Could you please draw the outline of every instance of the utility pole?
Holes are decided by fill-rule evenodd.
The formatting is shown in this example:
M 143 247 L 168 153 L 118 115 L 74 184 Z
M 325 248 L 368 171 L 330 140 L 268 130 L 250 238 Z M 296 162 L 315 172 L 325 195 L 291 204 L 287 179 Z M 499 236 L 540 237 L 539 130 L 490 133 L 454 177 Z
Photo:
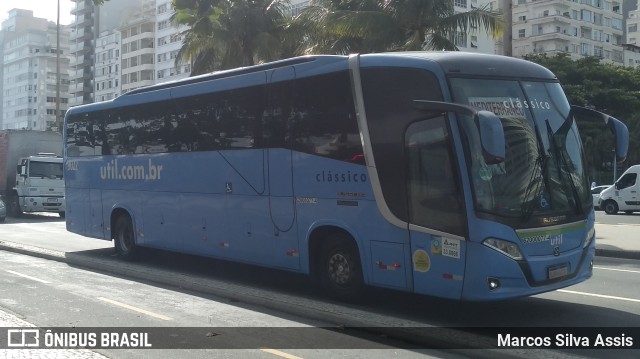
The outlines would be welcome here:
M 60 0 L 57 0 L 57 22 L 56 45 L 56 99 L 55 124 L 58 132 L 62 133 L 62 122 L 60 118 L 60 87 L 61 83 L 60 74 Z

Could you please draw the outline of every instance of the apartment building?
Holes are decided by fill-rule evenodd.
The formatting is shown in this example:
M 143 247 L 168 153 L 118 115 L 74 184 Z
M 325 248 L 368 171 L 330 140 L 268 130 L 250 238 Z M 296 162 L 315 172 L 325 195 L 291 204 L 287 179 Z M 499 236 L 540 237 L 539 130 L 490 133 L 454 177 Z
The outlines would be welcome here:
M 154 84 L 154 79 L 155 67 L 154 63 L 155 57 L 155 29 L 156 25 L 155 8 L 155 0 L 143 0 L 140 7 L 131 8 L 117 29 L 120 33 L 121 43 L 121 80 L 120 85 L 122 94 L 137 88 Z
M 95 54 L 95 101 L 104 101 L 113 99 L 120 95 L 120 80 L 121 58 L 120 53 L 121 49 L 120 45 L 121 41 L 120 36 L 120 32 L 115 30 L 109 30 L 100 34 L 96 41 Z
M 185 26 L 177 27 L 171 22 L 171 17 L 174 13 L 170 0 L 156 0 L 156 36 L 155 40 L 156 46 L 156 77 L 155 82 L 158 83 L 176 80 L 188 77 L 191 71 L 191 63 L 179 63 L 176 67 L 176 61 L 179 51 L 183 44 L 183 38 L 181 32 L 187 29 Z
M 558 53 L 568 53 L 572 59 L 593 56 L 600 58 L 604 62 L 624 65 L 623 45 L 624 41 L 623 32 L 623 25 L 622 0 L 514 0 L 512 11 L 512 38 L 513 56 L 520 57 L 533 53 L 554 55 Z
M 58 25 L 43 18 L 35 18 L 31 10 L 14 9 L 9 12 L 9 18 L 1 23 L 1 51 L 2 55 L 1 78 L 1 118 L 0 125 L 2 129 L 58 130 L 57 121 L 61 119 L 68 106 L 69 95 L 69 27 L 60 26 L 60 55 L 58 60 L 57 51 Z M 58 79 L 61 84 L 58 98 Z
M 486 34 L 486 30 L 478 27 L 473 27 L 467 32 L 458 31 L 455 35 L 454 42 L 460 51 L 494 54 L 505 54 L 503 38 L 495 39 Z M 454 10 L 457 12 L 463 12 L 470 11 L 477 8 L 483 8 L 487 5 L 489 9 L 499 10 L 501 5 L 499 1 L 479 0 L 453 0 L 454 4 Z
M 105 1 L 103 5 L 97 6 L 90 0 L 70 0 L 76 4 L 70 13 L 76 17 L 71 25 L 70 46 L 72 60 L 70 65 L 71 71 L 70 76 L 70 106 L 95 102 L 95 71 L 96 39 L 105 31 L 112 31 L 118 27 L 123 16 L 130 7 L 139 5 L 142 0 L 113 0 Z

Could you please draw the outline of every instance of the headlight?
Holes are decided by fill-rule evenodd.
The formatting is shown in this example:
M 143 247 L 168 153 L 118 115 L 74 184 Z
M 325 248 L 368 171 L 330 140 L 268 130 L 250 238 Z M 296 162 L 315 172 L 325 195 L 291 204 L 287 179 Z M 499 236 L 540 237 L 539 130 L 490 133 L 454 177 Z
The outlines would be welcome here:
M 588 231 L 587 232 L 583 247 L 584 248 L 588 247 L 594 239 L 595 237 L 595 226 L 592 226 L 590 230 Z
M 492 238 L 490 238 L 483 241 L 483 244 L 504 254 L 515 260 L 522 260 L 523 257 L 517 245 L 514 243 L 508 241 Z

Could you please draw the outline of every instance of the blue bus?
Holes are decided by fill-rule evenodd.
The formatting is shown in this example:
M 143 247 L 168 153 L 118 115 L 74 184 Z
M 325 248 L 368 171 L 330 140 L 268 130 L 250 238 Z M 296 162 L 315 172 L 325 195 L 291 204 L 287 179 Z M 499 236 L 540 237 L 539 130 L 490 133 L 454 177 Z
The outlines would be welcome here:
M 67 230 L 86 236 L 113 241 L 118 255 L 133 260 L 143 246 L 310 274 L 332 295 L 346 300 L 360 295 L 367 285 L 461 300 L 492 300 L 523 296 L 554 290 L 584 281 L 591 276 L 594 253 L 594 215 L 585 160 L 576 120 L 599 121 L 615 134 L 618 159 L 626 157 L 629 133 L 623 123 L 607 115 L 587 108 L 570 106 L 557 78 L 544 67 L 516 58 L 458 52 L 416 52 L 337 56 L 307 56 L 204 75 L 133 90 L 113 100 L 70 108 L 64 124 Z

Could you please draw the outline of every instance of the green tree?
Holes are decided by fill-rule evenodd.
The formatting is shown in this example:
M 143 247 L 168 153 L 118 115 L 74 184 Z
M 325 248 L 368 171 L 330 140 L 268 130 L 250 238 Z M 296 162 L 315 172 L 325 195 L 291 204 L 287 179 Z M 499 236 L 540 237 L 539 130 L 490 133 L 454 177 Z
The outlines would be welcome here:
M 183 45 L 176 60 L 177 64 L 187 62 L 192 62 L 192 76 L 218 70 L 242 66 L 249 66 L 262 62 L 280 59 L 282 44 L 281 40 L 287 20 L 285 12 L 289 4 L 287 0 L 173 0 L 175 24 L 186 25 L 187 29 L 183 31 Z
M 572 61 L 568 54 L 559 54 L 555 56 L 537 55 L 527 56 L 526 59 L 535 62 L 548 68 L 558 77 L 571 104 L 586 106 L 591 106 L 598 110 L 618 118 L 627 125 L 630 135 L 629 156 L 624 166 L 640 163 L 640 69 L 603 63 L 598 58 L 588 57 Z M 595 124 L 579 124 L 583 143 L 585 147 L 585 154 L 590 164 L 592 178 L 602 177 L 602 171 L 610 171 L 613 158 L 613 139 L 603 127 Z M 612 177 L 606 176 L 605 182 L 610 182 Z
M 486 7 L 476 8 L 466 12 L 456 13 L 452 0 L 317 0 L 297 17 L 293 25 L 302 31 L 300 53 L 322 53 L 345 54 L 352 52 L 366 53 L 371 52 L 425 50 L 458 50 L 454 42 L 455 35 L 472 33 L 483 30 L 495 37 L 502 33 L 504 26 L 501 14 Z

